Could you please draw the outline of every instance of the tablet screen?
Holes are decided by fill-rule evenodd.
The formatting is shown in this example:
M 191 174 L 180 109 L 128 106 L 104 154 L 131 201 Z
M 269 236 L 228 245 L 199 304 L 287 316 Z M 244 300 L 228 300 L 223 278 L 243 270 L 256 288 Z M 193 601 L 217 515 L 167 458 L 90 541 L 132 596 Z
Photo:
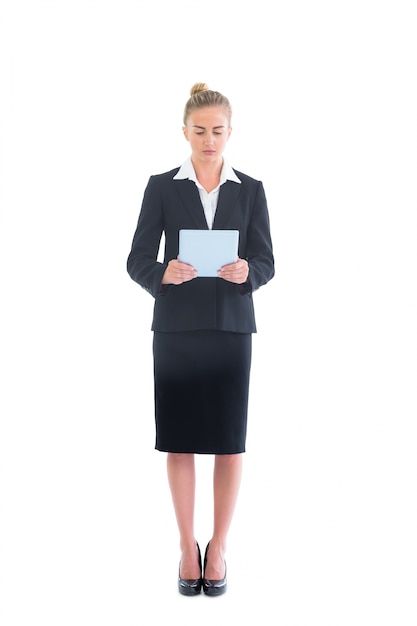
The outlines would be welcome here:
M 191 264 L 197 271 L 199 277 L 216 277 L 219 269 L 224 265 L 238 261 L 239 230 L 225 230 L 183 229 L 179 231 L 179 261 Z

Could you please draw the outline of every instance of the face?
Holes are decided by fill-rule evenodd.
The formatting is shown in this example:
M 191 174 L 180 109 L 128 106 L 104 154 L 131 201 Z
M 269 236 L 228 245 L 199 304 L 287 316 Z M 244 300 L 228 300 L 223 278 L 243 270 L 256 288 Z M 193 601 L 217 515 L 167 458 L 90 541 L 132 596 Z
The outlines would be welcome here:
M 190 143 L 192 154 L 192 161 L 197 162 L 210 163 L 222 160 L 222 155 L 231 132 L 231 130 L 226 112 L 222 107 L 214 106 L 200 109 L 192 112 L 188 117 L 186 126 L 183 127 L 183 131 L 186 138 Z

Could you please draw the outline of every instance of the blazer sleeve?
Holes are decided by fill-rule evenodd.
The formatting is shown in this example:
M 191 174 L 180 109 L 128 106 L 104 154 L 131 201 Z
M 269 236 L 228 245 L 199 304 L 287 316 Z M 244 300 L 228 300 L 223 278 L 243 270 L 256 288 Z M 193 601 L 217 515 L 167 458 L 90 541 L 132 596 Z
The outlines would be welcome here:
M 252 212 L 247 234 L 246 257 L 249 267 L 249 273 L 247 282 L 243 288 L 243 291 L 254 291 L 272 279 L 275 273 L 273 249 L 270 230 L 270 222 L 266 196 L 262 182 L 259 181 L 256 194 L 254 199 Z
M 141 209 L 127 262 L 127 270 L 131 278 L 156 298 L 160 291 L 162 277 L 168 264 L 157 261 L 161 239 L 164 228 L 162 200 L 156 182 L 156 176 L 151 176 L 145 189 Z

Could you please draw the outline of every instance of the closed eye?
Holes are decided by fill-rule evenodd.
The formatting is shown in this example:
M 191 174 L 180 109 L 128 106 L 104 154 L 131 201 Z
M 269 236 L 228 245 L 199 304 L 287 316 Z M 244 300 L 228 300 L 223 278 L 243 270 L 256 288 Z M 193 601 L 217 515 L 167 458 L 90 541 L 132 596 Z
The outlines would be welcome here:
M 213 131 L 213 134 L 216 135 L 222 135 L 223 133 L 223 131 Z M 195 134 L 198 135 L 203 135 L 205 131 L 196 131 Z

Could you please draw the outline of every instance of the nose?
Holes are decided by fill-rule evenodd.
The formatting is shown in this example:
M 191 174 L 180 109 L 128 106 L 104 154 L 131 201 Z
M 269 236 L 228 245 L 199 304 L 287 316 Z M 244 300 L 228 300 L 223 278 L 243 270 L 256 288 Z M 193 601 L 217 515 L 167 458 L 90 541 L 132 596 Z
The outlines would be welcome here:
M 214 135 L 210 133 L 208 133 L 205 138 L 205 141 L 206 145 L 211 145 L 214 141 Z

